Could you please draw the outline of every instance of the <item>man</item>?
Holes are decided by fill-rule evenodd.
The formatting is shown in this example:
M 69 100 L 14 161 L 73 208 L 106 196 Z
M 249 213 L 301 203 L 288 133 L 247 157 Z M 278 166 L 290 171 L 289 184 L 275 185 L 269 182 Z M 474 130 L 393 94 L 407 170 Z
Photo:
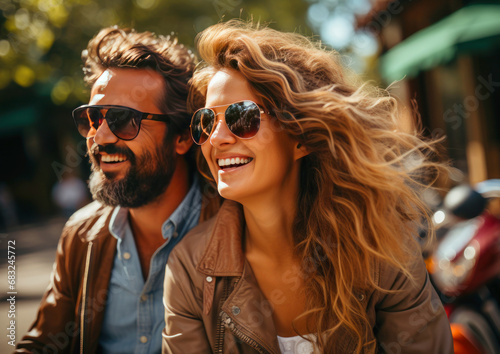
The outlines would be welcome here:
M 50 285 L 42 300 L 37 317 L 29 331 L 18 344 L 16 352 L 152 353 L 161 351 L 161 334 L 164 324 L 162 297 L 164 269 L 169 253 L 189 229 L 196 225 L 200 219 L 202 199 L 201 184 L 192 161 L 191 139 L 187 130 L 190 119 L 186 109 L 187 85 L 194 67 L 193 55 L 174 39 L 115 28 L 107 28 L 98 33 L 83 53 L 85 80 L 91 87 L 90 103 L 72 112 L 80 134 L 87 138 L 88 154 L 93 168 L 89 185 L 95 201 L 74 214 L 64 228 L 58 248 Z

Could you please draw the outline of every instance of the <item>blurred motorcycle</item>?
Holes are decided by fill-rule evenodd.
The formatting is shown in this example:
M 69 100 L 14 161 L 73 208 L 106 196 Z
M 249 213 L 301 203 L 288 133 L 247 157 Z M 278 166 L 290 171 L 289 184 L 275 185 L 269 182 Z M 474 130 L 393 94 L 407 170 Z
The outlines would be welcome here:
M 473 188 L 463 185 L 451 189 L 444 199 L 444 207 L 433 214 L 433 223 L 438 229 L 437 247 L 427 262 L 432 282 L 440 295 L 449 318 L 454 339 L 455 353 L 500 353 L 500 179 L 483 181 Z

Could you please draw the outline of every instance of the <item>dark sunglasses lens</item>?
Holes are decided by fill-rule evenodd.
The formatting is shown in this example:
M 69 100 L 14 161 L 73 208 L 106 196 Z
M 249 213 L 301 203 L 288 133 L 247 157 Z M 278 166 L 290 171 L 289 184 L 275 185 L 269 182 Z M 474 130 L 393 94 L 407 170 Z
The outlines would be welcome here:
M 99 126 L 102 116 L 99 110 L 91 107 L 83 108 L 76 109 L 73 113 L 73 117 L 78 130 L 81 135 L 85 138 L 94 136 Z
M 130 140 L 134 139 L 137 135 L 139 131 L 140 119 L 140 115 L 135 111 L 130 109 L 124 108 L 109 108 L 106 114 L 106 120 L 110 129 L 115 135 L 121 139 L 126 140 Z
M 209 109 L 200 109 L 193 115 L 191 123 L 191 134 L 193 139 L 196 144 L 200 145 L 204 143 L 209 137 L 212 131 L 215 119 L 215 116 L 213 111 Z
M 241 138 L 250 138 L 256 135 L 260 127 L 260 108 L 253 101 L 243 101 L 230 105 L 225 112 L 225 118 L 227 126 L 232 133 Z

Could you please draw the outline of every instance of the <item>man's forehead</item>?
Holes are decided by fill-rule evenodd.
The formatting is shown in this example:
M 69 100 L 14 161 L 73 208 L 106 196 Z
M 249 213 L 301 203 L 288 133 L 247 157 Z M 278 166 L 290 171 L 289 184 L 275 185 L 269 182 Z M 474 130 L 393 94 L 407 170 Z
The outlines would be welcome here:
M 163 96 L 165 91 L 163 77 L 159 73 L 149 69 L 117 68 L 107 68 L 99 77 L 94 84 L 91 91 L 90 104 L 115 104 L 136 107 L 142 106 L 143 103 L 151 99 L 155 102 Z
M 125 83 L 130 87 L 141 88 L 145 90 L 157 90 L 163 87 L 163 77 L 156 71 L 149 69 L 121 68 L 108 68 L 99 76 L 94 85 L 97 89 L 102 90 L 109 86 L 120 86 Z
M 106 87 L 113 76 L 113 72 L 109 69 L 107 69 L 99 76 L 94 85 L 100 89 L 104 89 Z

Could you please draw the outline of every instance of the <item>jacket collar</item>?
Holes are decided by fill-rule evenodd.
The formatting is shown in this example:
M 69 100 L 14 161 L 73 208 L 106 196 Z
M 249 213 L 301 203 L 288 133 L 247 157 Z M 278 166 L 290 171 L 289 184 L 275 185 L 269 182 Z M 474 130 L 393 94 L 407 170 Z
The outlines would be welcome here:
M 276 331 L 272 317 L 273 313 L 272 306 L 260 291 L 250 266 L 245 259 L 242 246 L 245 223 L 242 206 L 236 202 L 225 200 L 211 226 L 208 227 L 210 237 L 201 260 L 198 265 L 197 270 L 208 276 L 228 277 L 240 277 L 235 288 L 224 302 L 221 309 L 225 316 L 224 326 L 231 326 L 231 322 L 237 325 L 238 330 L 244 338 L 263 348 L 269 353 L 279 353 L 279 346 Z M 204 313 L 208 314 L 211 308 L 214 294 L 214 282 L 204 284 Z
M 83 242 L 87 242 L 94 241 L 99 238 L 110 233 L 109 228 L 113 213 L 116 207 L 108 206 L 104 205 L 97 201 L 93 202 L 82 208 L 72 215 L 66 225 L 77 230 L 77 234 Z M 205 200 L 201 203 L 201 210 L 198 222 L 202 222 L 217 212 L 219 198 L 210 198 Z M 193 178 L 193 184 L 184 200 L 190 199 L 191 205 L 188 207 L 199 207 L 197 204 L 201 198 L 201 190 L 202 186 L 198 181 L 197 174 Z M 181 212 L 184 208 L 178 209 L 169 217 L 177 227 L 181 225 L 185 217 Z
M 71 216 L 66 225 L 69 228 L 75 231 L 79 238 L 84 242 L 88 242 L 93 241 L 102 236 L 109 234 L 108 227 L 114 207 L 106 206 L 96 201 L 94 201 L 81 209 Z
M 277 333 L 273 323 L 272 316 L 273 311 L 272 307 L 260 291 L 254 291 L 259 288 L 250 266 L 246 261 L 243 251 L 242 243 L 245 224 L 242 206 L 234 201 L 225 200 L 216 216 L 206 228 L 210 235 L 206 248 L 197 268 L 198 271 L 208 276 L 233 276 L 241 278 L 221 309 L 231 320 L 238 324 L 246 335 L 253 338 L 270 353 L 279 353 L 279 345 L 277 339 Z M 343 327 L 339 329 L 339 338 L 344 338 L 337 343 L 338 352 L 346 353 L 354 351 L 356 344 L 356 338 Z M 204 313 L 208 314 L 212 304 L 215 282 L 204 283 Z M 378 263 L 370 270 L 374 272 L 378 283 L 379 276 Z M 360 292 L 356 292 L 361 301 L 366 301 L 366 296 Z M 238 308 L 238 315 L 233 315 L 234 307 Z
M 237 329 L 241 334 L 240 338 L 247 338 L 247 344 L 254 347 L 259 346 L 265 349 L 266 353 L 276 354 L 280 352 L 276 328 L 274 324 L 273 315 L 274 312 L 272 304 L 267 300 L 261 291 L 253 272 L 248 262 L 245 262 L 243 273 L 241 277 L 230 294 L 228 298 L 223 304 L 221 308 L 225 326 L 231 328 L 231 322 L 235 324 Z M 253 346 L 251 342 L 254 342 Z
M 225 200 L 217 215 L 213 224 L 210 238 L 201 260 L 197 268 L 201 273 L 212 276 L 241 276 L 243 273 L 245 259 L 242 248 L 243 234 L 245 224 L 242 206 L 234 201 Z

